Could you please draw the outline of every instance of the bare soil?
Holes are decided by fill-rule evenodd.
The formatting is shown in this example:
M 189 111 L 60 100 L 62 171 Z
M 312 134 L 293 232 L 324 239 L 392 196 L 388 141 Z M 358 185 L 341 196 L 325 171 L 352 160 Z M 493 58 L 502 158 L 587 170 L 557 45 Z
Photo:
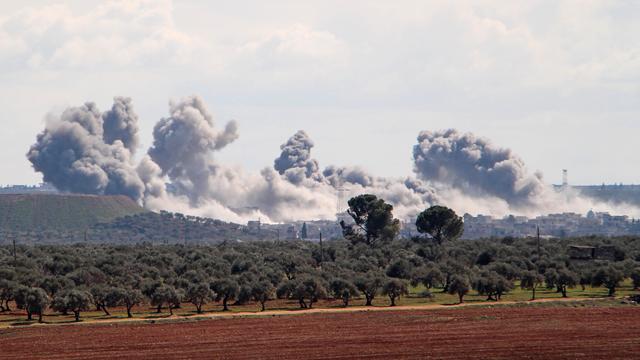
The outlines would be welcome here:
M 486 359 L 571 359 L 576 358 L 605 359 L 627 359 L 640 357 L 640 308 L 631 306 L 617 307 L 501 307 L 487 308 L 469 307 L 452 309 L 325 313 L 254 318 L 231 318 L 183 322 L 86 324 L 82 326 L 40 326 L 25 328 L 13 328 L 0 331 L 0 359 L 75 359 L 86 358 L 99 359 L 116 358 L 137 359 L 152 358 L 175 359 L 281 359 L 285 358 L 328 359 L 374 358 L 385 359 L 412 358 L 465 359 L 477 358 Z

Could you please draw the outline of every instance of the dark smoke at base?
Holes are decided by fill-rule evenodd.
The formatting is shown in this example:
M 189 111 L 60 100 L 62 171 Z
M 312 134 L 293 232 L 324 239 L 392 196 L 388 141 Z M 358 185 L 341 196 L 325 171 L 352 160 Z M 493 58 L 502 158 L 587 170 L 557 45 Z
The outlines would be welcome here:
M 116 97 L 110 110 L 101 113 L 93 103 L 67 109 L 58 117 L 50 120 L 27 155 L 35 170 L 43 174 L 44 180 L 62 191 L 92 194 L 121 194 L 129 196 L 151 210 L 167 210 L 237 222 L 260 218 L 264 221 L 335 219 L 335 213 L 349 197 L 364 193 L 373 193 L 394 205 L 394 214 L 402 219 L 409 219 L 431 205 L 444 204 L 459 212 L 480 213 L 498 216 L 509 214 L 534 215 L 542 213 L 570 211 L 609 210 L 611 205 L 592 201 L 569 191 L 558 193 L 542 181 L 541 175 L 529 173 L 521 160 L 509 150 L 496 147 L 487 140 L 453 130 L 421 132 L 413 149 L 415 174 L 404 178 L 375 177 L 361 168 L 330 165 L 323 169 L 310 153 L 315 144 L 306 132 L 299 131 L 283 144 L 272 168 L 267 167 L 259 173 L 247 172 L 241 168 L 227 166 L 216 161 L 214 153 L 222 150 L 238 138 L 238 127 L 236 121 L 230 121 L 220 130 L 201 98 L 192 96 L 170 103 L 168 117 L 162 119 L 154 126 L 152 147 L 137 162 L 132 159 L 138 145 L 138 119 L 129 98 Z M 625 212 L 637 212 L 635 207 L 618 207 Z

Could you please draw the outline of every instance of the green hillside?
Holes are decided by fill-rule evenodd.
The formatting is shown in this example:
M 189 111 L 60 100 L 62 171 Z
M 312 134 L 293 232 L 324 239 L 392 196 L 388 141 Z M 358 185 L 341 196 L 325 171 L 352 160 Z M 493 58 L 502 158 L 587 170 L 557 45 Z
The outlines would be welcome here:
M 52 194 L 9 194 L 0 196 L 0 229 L 11 231 L 25 231 L 45 229 L 50 230 L 65 230 L 84 229 L 101 222 L 109 222 L 117 218 L 146 212 L 145 210 L 132 200 L 125 196 L 62 195 Z

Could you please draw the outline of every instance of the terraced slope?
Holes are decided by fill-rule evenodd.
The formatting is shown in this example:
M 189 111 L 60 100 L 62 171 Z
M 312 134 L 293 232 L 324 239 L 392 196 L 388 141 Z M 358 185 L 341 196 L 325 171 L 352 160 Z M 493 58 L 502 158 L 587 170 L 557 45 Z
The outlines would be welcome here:
M 65 230 L 84 229 L 98 223 L 109 222 L 117 218 L 146 212 L 143 208 L 126 196 L 61 195 L 53 194 L 9 194 L 0 196 L 0 229 L 12 231 L 26 231 L 43 229 L 50 230 Z

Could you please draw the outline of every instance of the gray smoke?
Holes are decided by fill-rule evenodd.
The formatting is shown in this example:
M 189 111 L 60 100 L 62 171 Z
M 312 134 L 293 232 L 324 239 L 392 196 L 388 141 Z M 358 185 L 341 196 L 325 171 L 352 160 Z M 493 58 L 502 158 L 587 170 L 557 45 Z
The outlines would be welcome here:
M 374 177 L 361 168 L 329 165 L 320 174 L 318 161 L 312 158 L 311 153 L 314 144 L 306 132 L 299 131 L 280 147 L 282 151 L 280 157 L 275 160 L 274 167 L 282 177 L 292 184 L 301 187 L 311 188 L 315 194 L 323 193 L 329 196 L 337 196 L 338 191 L 344 192 L 345 196 L 352 196 L 362 193 L 372 193 L 384 198 L 396 207 L 396 212 L 408 216 L 412 215 L 432 204 L 437 203 L 438 199 L 433 189 L 416 179 L 409 180 Z
M 309 179 L 319 182 L 325 182 L 334 187 L 340 187 L 346 184 L 356 184 L 364 187 L 371 186 L 375 179 L 364 170 L 358 167 L 339 167 L 331 165 L 326 168 L 321 172 L 318 161 L 311 157 L 311 151 L 315 144 L 304 130 L 299 130 L 283 144 L 280 146 L 281 152 L 280 156 L 274 161 L 274 168 L 279 174 L 284 176 L 288 181 L 296 185 L 301 184 L 304 180 Z
M 155 126 L 153 133 L 154 138 L 153 145 L 148 151 L 149 157 L 160 167 L 163 176 L 167 175 L 179 194 L 188 196 L 192 204 L 197 204 L 202 198 L 206 198 L 211 186 L 210 181 L 211 175 L 218 173 L 218 165 L 213 161 L 212 153 L 223 148 L 238 138 L 236 122 L 231 121 L 222 132 L 215 130 L 213 118 L 200 97 L 192 96 L 179 101 L 170 103 L 170 117 L 161 119 Z
M 133 109 L 131 98 L 125 97 L 115 97 L 111 110 L 105 112 L 102 116 L 103 123 L 104 141 L 108 144 L 114 144 L 117 140 L 121 141 L 126 148 L 133 154 L 134 154 L 138 145 L 138 118 Z
M 367 173 L 364 169 L 357 167 L 340 167 L 329 165 L 323 172 L 324 177 L 328 183 L 335 187 L 339 187 L 348 183 L 360 185 L 364 187 L 372 186 L 374 182 L 374 177 Z
M 49 121 L 27 155 L 36 171 L 42 172 L 45 180 L 63 191 L 93 194 L 123 194 L 139 201 L 151 210 L 167 210 L 240 222 L 259 217 L 266 221 L 334 219 L 338 197 L 345 199 L 364 193 L 373 193 L 394 205 L 394 215 L 406 220 L 431 205 L 444 204 L 459 212 L 484 213 L 498 216 L 514 212 L 529 215 L 546 211 L 586 211 L 595 204 L 567 193 L 559 194 L 546 185 L 538 174 L 529 174 L 522 161 L 509 150 L 496 147 L 487 140 L 452 130 L 434 132 L 422 131 L 413 152 L 416 177 L 398 178 L 375 177 L 358 167 L 328 166 L 322 171 L 311 153 L 314 143 L 305 131 L 299 131 L 281 146 L 281 155 L 275 160 L 273 168 L 265 168 L 259 173 L 246 172 L 240 168 L 226 166 L 217 162 L 213 155 L 238 138 L 236 121 L 230 121 L 222 130 L 216 127 L 212 116 L 200 98 L 192 96 L 170 104 L 169 115 L 155 124 L 153 145 L 136 165 L 131 158 L 138 145 L 137 118 L 129 98 L 116 97 L 110 111 L 101 113 L 93 103 L 67 109 L 58 117 Z
M 59 118 L 51 119 L 42 133 L 37 136 L 37 142 L 30 149 L 27 155 L 35 170 L 42 173 L 45 181 L 50 183 L 62 191 L 92 194 L 122 194 L 137 200 L 141 198 L 144 191 L 144 185 L 137 175 L 131 160 L 131 153 L 120 140 L 116 140 L 111 144 L 106 143 L 103 137 L 103 128 L 102 115 L 93 103 L 86 103 L 85 105 L 66 109 Z
M 311 158 L 311 150 L 314 144 L 305 131 L 300 130 L 280 146 L 281 154 L 274 162 L 274 168 L 279 174 L 284 176 L 291 182 L 295 184 L 299 184 L 305 179 L 321 180 L 321 176 L 319 173 L 319 166 L 316 160 Z
M 522 160 L 516 156 L 508 149 L 499 148 L 485 139 L 477 137 L 469 133 L 463 134 L 453 129 L 442 131 L 422 131 L 418 137 L 418 144 L 414 146 L 413 152 L 415 171 L 420 178 L 426 181 L 445 184 L 479 195 L 491 195 L 503 199 L 508 203 L 517 207 L 528 206 L 536 202 L 537 198 L 544 192 L 546 186 L 539 174 L 532 175 L 528 173 Z

